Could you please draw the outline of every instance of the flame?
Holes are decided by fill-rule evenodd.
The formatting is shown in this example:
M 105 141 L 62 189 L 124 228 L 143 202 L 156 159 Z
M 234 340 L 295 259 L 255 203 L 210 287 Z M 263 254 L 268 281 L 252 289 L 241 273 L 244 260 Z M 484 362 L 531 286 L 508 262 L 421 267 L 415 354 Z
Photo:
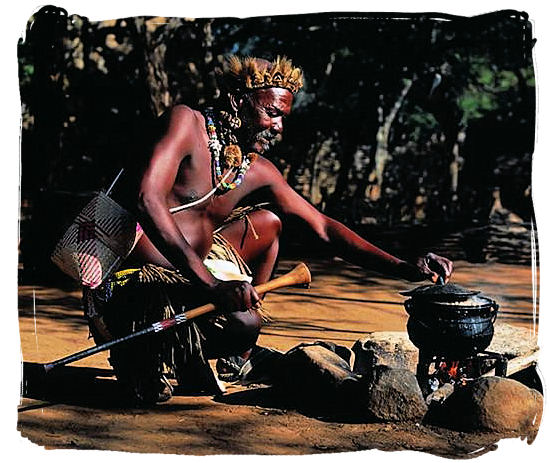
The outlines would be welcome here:
M 452 361 L 450 367 L 448 368 L 448 372 L 451 377 L 455 379 L 456 379 L 458 375 L 458 371 L 459 363 L 458 361 Z
M 436 376 L 440 378 L 444 382 L 448 382 L 449 380 L 456 381 L 460 380 L 461 372 L 459 369 L 460 365 L 460 361 L 440 361 L 440 362 L 436 369 Z

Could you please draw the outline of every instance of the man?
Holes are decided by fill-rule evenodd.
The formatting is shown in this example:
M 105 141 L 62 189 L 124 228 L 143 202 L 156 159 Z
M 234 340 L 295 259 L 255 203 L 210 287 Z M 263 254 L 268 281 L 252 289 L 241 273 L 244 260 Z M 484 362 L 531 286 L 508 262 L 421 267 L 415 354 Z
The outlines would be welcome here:
M 278 238 L 282 228 L 281 219 L 272 212 L 264 209 L 250 211 L 244 219 L 231 222 L 226 220 L 239 204 L 253 192 L 263 191 L 283 217 L 296 216 L 336 254 L 353 263 L 410 281 L 435 280 L 440 274 L 447 281 L 452 271 L 452 262 L 430 253 L 413 263 L 408 263 L 381 250 L 359 236 L 342 224 L 322 214 L 294 191 L 266 156 L 271 146 L 282 137 L 284 118 L 290 114 L 294 94 L 302 85 L 302 72 L 284 57 L 271 62 L 262 59 L 230 57 L 221 78 L 226 97 L 216 109 L 202 113 L 183 105 L 175 106 L 168 116 L 165 130 L 154 146 L 134 194 L 136 210 L 145 233 L 127 262 L 142 270 L 126 290 L 114 291 L 125 295 L 121 298 L 113 297 L 104 315 L 108 328 L 122 334 L 128 329 L 136 329 L 136 325 L 128 326 L 128 319 L 145 321 L 159 315 L 169 316 L 191 300 L 211 300 L 223 308 L 223 316 L 199 321 L 184 335 L 178 332 L 181 339 L 163 340 L 171 353 L 167 356 L 161 354 L 166 345 L 151 347 L 152 341 L 122 352 L 112 352 L 111 360 L 120 379 L 127 378 L 140 400 L 154 402 L 170 396 L 165 387 L 157 387 L 160 375 L 159 359 L 171 358 L 178 380 L 196 379 L 197 374 L 181 372 L 193 362 L 193 351 L 202 359 L 235 356 L 245 361 L 254 346 L 261 327 L 260 298 L 252 286 L 267 281 L 274 269 L 278 251 Z M 220 279 L 205 259 L 212 256 L 213 247 L 232 256 L 241 273 L 247 273 L 247 265 L 253 279 Z M 164 288 L 154 297 L 156 309 L 144 308 L 132 313 L 120 313 L 120 307 L 141 307 L 154 289 L 160 285 Z M 149 368 L 156 371 L 148 386 L 136 386 Z M 126 287 L 126 274 L 111 284 L 111 288 Z M 183 204 L 183 210 L 173 213 L 169 211 Z M 150 386 L 156 390 L 152 394 L 142 392 Z M 169 310 L 163 314 L 157 308 L 169 306 Z M 143 358 L 155 358 L 150 363 Z M 169 285 L 174 278 L 178 284 Z M 177 299 L 185 291 L 185 298 Z M 147 287 L 147 281 L 155 284 Z

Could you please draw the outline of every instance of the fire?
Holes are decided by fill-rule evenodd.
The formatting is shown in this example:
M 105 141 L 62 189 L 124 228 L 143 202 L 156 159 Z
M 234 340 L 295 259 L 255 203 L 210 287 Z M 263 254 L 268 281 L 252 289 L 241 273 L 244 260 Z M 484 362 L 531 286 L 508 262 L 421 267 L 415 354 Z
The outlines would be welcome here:
M 451 378 L 456 379 L 458 379 L 457 378 L 459 371 L 458 372 L 459 362 L 457 361 L 452 361 L 450 367 L 448 368 L 448 372 L 451 377 Z
M 437 380 L 439 386 L 445 383 L 449 383 L 453 384 L 458 383 L 462 383 L 463 378 L 464 374 L 464 369 L 461 365 L 459 361 L 453 360 L 446 361 L 442 360 L 436 363 L 436 367 L 434 373 L 432 377 Z
M 460 360 L 453 360 L 442 357 L 433 358 L 430 364 L 426 365 L 427 373 L 426 381 L 433 392 L 444 384 L 450 383 L 451 385 L 464 386 L 492 369 L 499 372 L 499 376 L 506 376 L 506 359 L 500 354 L 483 352 Z

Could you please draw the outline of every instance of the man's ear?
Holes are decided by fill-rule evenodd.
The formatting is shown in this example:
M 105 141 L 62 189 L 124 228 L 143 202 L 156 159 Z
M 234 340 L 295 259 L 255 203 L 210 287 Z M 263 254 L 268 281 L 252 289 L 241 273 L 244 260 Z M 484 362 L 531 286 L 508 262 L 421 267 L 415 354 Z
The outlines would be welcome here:
M 242 108 L 243 102 L 243 98 L 241 97 L 237 97 L 233 94 L 229 94 L 229 99 L 232 109 L 236 112 Z

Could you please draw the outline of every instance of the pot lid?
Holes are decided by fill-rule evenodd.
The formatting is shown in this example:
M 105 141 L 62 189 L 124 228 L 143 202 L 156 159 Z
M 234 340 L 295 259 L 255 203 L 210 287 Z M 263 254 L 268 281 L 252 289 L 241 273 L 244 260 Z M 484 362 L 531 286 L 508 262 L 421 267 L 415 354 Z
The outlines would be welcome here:
M 494 307 L 495 303 L 493 300 L 485 296 L 479 295 L 475 295 L 467 297 L 458 297 L 452 300 L 437 299 L 432 299 L 428 301 L 428 305 L 434 308 L 438 307 L 442 309 L 480 309 Z M 423 300 L 420 303 L 421 306 L 427 300 Z
M 401 295 L 408 296 L 414 298 L 419 298 L 436 301 L 444 301 L 463 300 L 479 294 L 481 291 L 469 290 L 461 286 L 451 283 L 446 284 L 437 284 L 420 286 L 411 290 L 400 292 Z

